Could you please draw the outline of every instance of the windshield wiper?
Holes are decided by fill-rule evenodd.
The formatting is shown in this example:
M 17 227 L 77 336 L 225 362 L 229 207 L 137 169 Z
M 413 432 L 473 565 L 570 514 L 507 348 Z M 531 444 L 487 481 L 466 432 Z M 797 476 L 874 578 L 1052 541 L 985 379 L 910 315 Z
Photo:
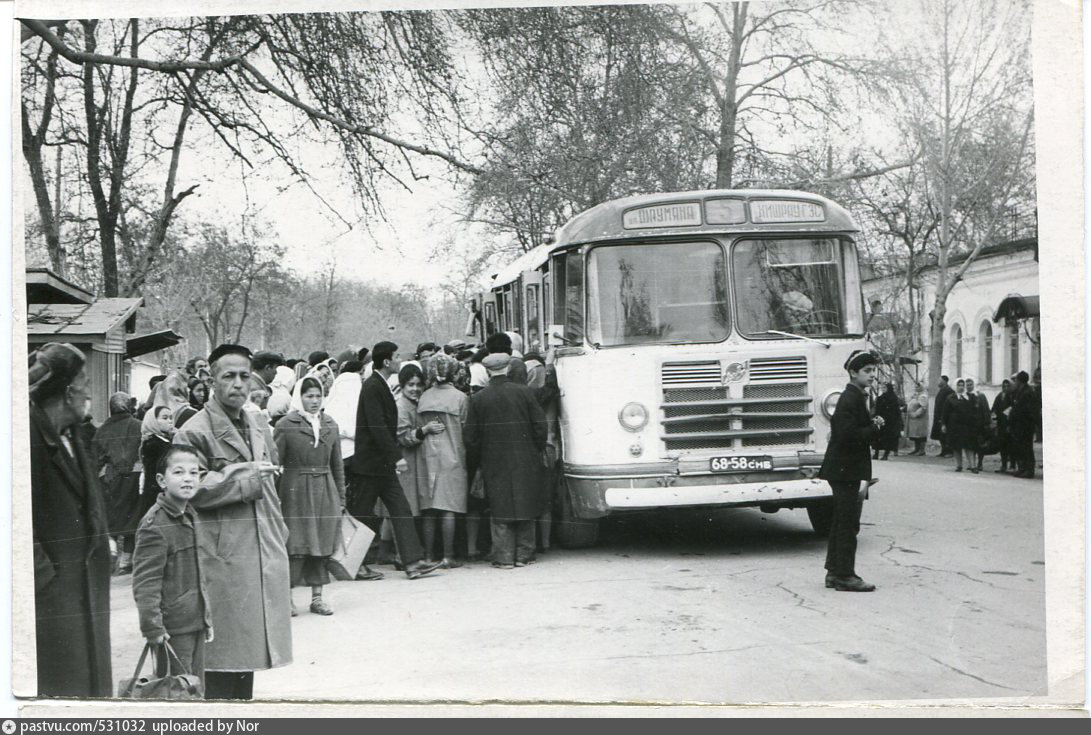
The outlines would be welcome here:
M 772 334 L 809 341 L 822 345 L 827 348 L 831 348 L 831 343 L 805 336 L 778 330 L 766 330 L 763 334 Z

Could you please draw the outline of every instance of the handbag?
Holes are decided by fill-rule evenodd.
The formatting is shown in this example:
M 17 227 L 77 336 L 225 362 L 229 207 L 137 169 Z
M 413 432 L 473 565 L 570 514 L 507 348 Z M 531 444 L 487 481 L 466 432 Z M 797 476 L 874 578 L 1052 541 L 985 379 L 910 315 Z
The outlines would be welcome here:
M 483 477 L 483 473 L 479 470 L 475 475 L 474 479 L 471 485 L 469 493 L 471 497 L 480 500 L 484 500 L 486 497 L 484 482 Z
M 340 581 L 350 581 L 354 579 L 361 566 L 374 538 L 374 532 L 366 525 L 358 521 L 349 513 L 343 512 L 339 531 L 341 543 L 327 562 L 327 569 L 334 578 Z
M 118 697 L 136 699 L 191 700 L 204 699 L 203 686 L 199 677 L 188 672 L 168 642 L 163 642 L 167 655 L 167 675 L 159 678 L 150 678 L 140 675 L 148 655 L 154 644 L 147 643 L 142 652 L 132 678 L 120 680 L 118 688 Z M 171 674 L 171 657 L 178 663 L 180 674 Z

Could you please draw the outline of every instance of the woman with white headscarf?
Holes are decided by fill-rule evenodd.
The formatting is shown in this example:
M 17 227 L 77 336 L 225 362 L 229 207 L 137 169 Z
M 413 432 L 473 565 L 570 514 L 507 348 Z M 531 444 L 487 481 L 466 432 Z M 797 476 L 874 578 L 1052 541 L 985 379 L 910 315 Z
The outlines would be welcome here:
M 266 407 L 273 425 L 291 409 L 292 390 L 296 382 L 295 370 L 285 366 L 279 366 L 276 370 L 274 380 L 270 383 L 271 394 Z
M 337 424 L 321 410 L 324 395 L 320 379 L 316 374 L 306 377 L 295 386 L 292 399 L 299 407 L 288 412 L 274 428 L 274 439 L 284 471 L 278 483 L 283 517 L 289 531 L 287 545 L 292 587 L 310 585 L 312 593 L 310 611 L 323 616 L 333 615 L 333 610 L 322 596 L 323 587 L 331 581 L 325 564 L 340 543 L 340 524 L 345 501 L 345 478 Z

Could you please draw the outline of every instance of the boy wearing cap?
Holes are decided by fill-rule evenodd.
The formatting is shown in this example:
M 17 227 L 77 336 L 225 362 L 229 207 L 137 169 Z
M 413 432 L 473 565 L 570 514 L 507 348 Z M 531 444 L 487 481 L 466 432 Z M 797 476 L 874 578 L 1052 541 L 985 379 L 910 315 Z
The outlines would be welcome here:
M 832 433 L 818 477 L 828 481 L 833 491 L 833 516 L 829 534 L 825 586 L 841 591 L 870 592 L 876 588 L 855 574 L 855 557 L 863 496 L 861 485 L 871 481 L 871 457 L 870 448 L 884 422 L 881 416 L 871 417 L 867 407 L 866 392 L 876 380 L 878 359 L 872 352 L 854 351 L 845 364 L 850 380 L 839 398 L 831 421 Z

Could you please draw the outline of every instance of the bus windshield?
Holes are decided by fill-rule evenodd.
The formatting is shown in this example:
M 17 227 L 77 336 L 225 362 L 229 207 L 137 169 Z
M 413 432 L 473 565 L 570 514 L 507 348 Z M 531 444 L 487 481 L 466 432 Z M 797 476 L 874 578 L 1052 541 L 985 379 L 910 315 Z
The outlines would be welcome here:
M 745 335 L 765 335 L 772 330 L 812 336 L 833 336 L 860 331 L 855 318 L 846 318 L 842 242 L 832 239 L 742 240 L 735 245 L 732 257 L 733 280 L 736 294 L 738 330 Z
M 717 342 L 725 339 L 730 330 L 725 257 L 721 245 L 711 242 L 687 242 L 608 246 L 601 246 L 591 250 L 588 260 L 588 324 L 590 341 L 600 346 L 613 346 L 667 342 L 674 343 Z

